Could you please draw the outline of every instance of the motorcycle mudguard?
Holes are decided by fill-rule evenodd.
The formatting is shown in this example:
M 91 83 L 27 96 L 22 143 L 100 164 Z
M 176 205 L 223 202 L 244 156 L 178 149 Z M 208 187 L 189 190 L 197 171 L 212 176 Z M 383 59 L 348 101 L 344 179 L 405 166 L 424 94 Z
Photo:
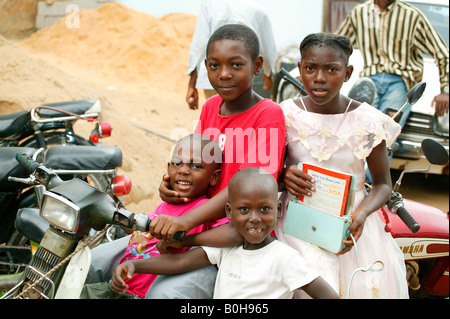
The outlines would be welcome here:
M 91 252 L 89 247 L 86 247 L 74 256 L 73 256 L 71 260 L 67 266 L 63 277 L 56 294 L 54 299 L 79 299 L 80 295 L 86 279 L 89 269 L 91 261 Z M 80 241 L 79 245 L 82 243 Z

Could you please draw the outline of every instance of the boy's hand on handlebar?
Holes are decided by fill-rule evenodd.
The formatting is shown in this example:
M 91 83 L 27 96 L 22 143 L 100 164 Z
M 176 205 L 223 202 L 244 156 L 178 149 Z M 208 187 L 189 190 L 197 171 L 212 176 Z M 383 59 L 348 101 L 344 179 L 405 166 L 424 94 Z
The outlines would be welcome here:
M 184 231 L 187 233 L 190 229 L 187 223 L 184 220 L 182 215 L 178 217 L 166 215 L 160 215 L 154 219 L 149 226 L 149 230 L 152 235 L 159 239 L 162 239 L 167 241 L 171 241 L 175 233 L 179 231 Z
M 285 168 L 283 175 L 283 179 L 286 189 L 293 195 L 298 197 L 306 195 L 307 196 L 311 196 L 315 189 L 314 185 L 315 181 L 311 176 L 298 169 L 297 165 L 292 165 Z
M 171 204 L 180 204 L 185 203 L 189 201 L 189 198 L 185 197 L 180 197 L 179 193 L 171 189 L 170 188 L 169 180 L 170 178 L 168 174 L 164 174 L 162 181 L 159 188 L 160 196 L 163 201 L 168 203 Z
M 123 281 L 128 278 L 132 278 L 135 269 L 133 263 L 129 262 L 125 262 L 117 266 L 114 270 L 112 275 L 111 286 L 112 290 L 117 293 L 121 293 L 126 291 L 127 288 L 128 290 L 128 285 Z

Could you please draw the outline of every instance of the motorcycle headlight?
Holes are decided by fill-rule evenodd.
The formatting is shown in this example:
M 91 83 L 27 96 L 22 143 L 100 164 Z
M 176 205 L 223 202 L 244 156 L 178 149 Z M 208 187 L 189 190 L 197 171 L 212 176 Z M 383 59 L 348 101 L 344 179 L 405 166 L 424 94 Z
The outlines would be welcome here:
M 40 216 L 50 223 L 57 227 L 68 232 L 72 233 L 76 232 L 79 221 L 80 212 L 80 208 L 72 202 L 65 198 L 54 193 L 46 192 L 43 196 L 42 203 L 40 209 Z

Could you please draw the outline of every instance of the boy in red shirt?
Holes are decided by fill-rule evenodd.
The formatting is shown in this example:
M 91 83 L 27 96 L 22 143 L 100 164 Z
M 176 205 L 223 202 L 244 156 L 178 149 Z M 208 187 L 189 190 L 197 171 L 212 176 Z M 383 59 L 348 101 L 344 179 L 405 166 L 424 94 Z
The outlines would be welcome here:
M 222 173 L 217 185 L 209 190 L 210 200 L 206 204 L 179 218 L 163 217 L 155 219 L 151 225 L 151 231 L 156 237 L 170 241 L 176 231 L 186 231 L 205 222 L 225 217 L 225 206 L 228 199 L 227 185 L 232 176 L 239 170 L 249 167 L 259 167 L 273 175 L 277 180 L 283 164 L 285 137 L 285 119 L 280 106 L 269 99 L 264 99 L 253 91 L 253 77 L 261 72 L 263 61 L 263 57 L 259 55 L 259 41 L 254 32 L 249 28 L 242 25 L 233 24 L 221 27 L 210 38 L 207 48 L 207 57 L 205 61 L 209 79 L 213 87 L 218 94 L 207 100 L 203 106 L 198 125 L 195 131 L 211 138 L 217 142 L 223 151 L 224 161 L 221 168 Z M 167 178 L 161 184 L 160 193 L 163 200 L 167 202 L 180 202 L 190 200 L 170 189 Z
M 205 102 L 196 131 L 215 140 L 223 150 L 224 160 L 221 169 L 222 173 L 217 185 L 209 190 L 210 201 L 179 217 L 167 216 L 159 216 L 151 223 L 150 230 L 156 238 L 164 239 L 166 244 L 170 244 L 174 234 L 179 231 L 188 231 L 194 227 L 221 218 L 226 220 L 225 207 L 228 200 L 227 185 L 232 176 L 238 171 L 248 167 L 259 167 L 269 172 L 277 180 L 283 165 L 285 138 L 285 120 L 281 107 L 269 99 L 264 99 L 253 91 L 253 78 L 260 73 L 263 65 L 263 57 L 259 55 L 259 42 L 255 33 L 249 27 L 233 24 L 224 26 L 215 31 L 208 42 L 205 62 L 210 83 L 218 94 Z M 169 276 L 159 276 L 157 285 L 153 285 L 145 298 L 196 298 L 205 296 L 195 294 L 197 281 L 190 279 L 184 282 L 183 275 L 177 275 L 172 281 Z M 214 237 L 216 246 L 229 246 L 241 244 L 243 239 L 229 223 L 217 228 L 219 234 Z M 160 195 L 164 201 L 174 203 L 190 200 L 169 188 L 169 180 L 167 176 L 161 184 Z M 194 241 L 193 245 L 202 245 L 201 241 Z M 205 278 L 205 275 L 199 274 L 197 278 Z M 191 240 L 186 236 L 186 243 Z M 163 252 L 166 248 L 160 247 Z

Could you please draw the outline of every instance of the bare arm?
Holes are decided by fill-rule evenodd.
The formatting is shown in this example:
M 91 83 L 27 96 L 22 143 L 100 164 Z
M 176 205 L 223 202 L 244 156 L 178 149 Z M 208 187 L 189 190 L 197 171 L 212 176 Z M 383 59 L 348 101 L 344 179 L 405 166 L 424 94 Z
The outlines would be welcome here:
M 166 248 L 172 248 L 181 249 L 185 246 L 198 246 L 221 247 L 228 247 L 237 246 L 243 244 L 243 237 L 239 233 L 234 226 L 232 222 L 222 225 L 207 231 L 188 235 L 185 238 L 182 242 L 177 240 L 169 241 L 160 240 L 157 244 L 157 248 L 163 255 L 171 252 Z
M 188 104 L 190 109 L 194 109 L 192 110 L 198 109 L 198 92 L 195 86 L 197 79 L 197 71 L 195 68 L 190 75 L 190 79 L 188 85 L 188 91 L 186 97 L 186 101 Z
M 228 199 L 228 189 L 225 188 L 212 198 L 203 204 L 195 208 L 182 216 L 176 217 L 165 215 L 161 215 L 153 220 L 150 226 L 150 233 L 159 239 L 161 239 L 168 241 L 172 240 L 174 234 L 179 231 L 183 231 L 187 232 L 193 228 L 199 225 L 225 217 L 225 206 Z
M 349 230 L 357 242 L 363 231 L 365 219 L 371 214 L 376 211 L 386 203 L 390 196 L 392 189 L 392 183 L 390 173 L 389 163 L 387 154 L 385 141 L 384 141 L 374 148 L 367 159 L 368 166 L 372 177 L 372 189 L 369 194 L 352 213 L 352 223 Z M 353 241 L 348 238 L 350 240 L 344 241 L 346 247 L 340 254 L 344 253 L 350 250 L 353 245 Z
M 303 290 L 310 296 L 315 299 L 340 299 L 340 297 L 330 285 L 321 277 L 317 277 L 317 278 L 308 284 L 302 287 Z
M 198 248 L 187 251 L 186 253 L 162 255 L 150 258 L 128 261 L 117 266 L 113 272 L 111 284 L 113 290 L 119 293 L 124 292 L 128 287 L 124 281 L 124 279 L 133 277 L 134 273 L 142 273 L 167 275 L 185 273 L 211 264 L 205 252 L 202 248 Z

